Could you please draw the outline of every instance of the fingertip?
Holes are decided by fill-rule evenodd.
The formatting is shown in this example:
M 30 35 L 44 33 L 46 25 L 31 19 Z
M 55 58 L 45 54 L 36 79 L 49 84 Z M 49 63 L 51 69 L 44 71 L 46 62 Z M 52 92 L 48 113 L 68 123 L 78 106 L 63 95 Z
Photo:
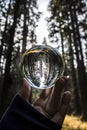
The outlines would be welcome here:
M 61 86 L 59 87 L 62 88 L 66 85 L 68 80 L 66 76 L 62 76 L 64 77 L 59 78 L 56 83 L 55 86 L 57 87 Z
M 69 91 L 65 91 L 63 95 L 62 103 L 65 104 L 69 104 L 69 103 L 71 99 L 71 92 Z
M 67 76 L 63 76 L 62 78 L 61 76 L 61 82 L 66 83 L 67 83 L 67 82 L 69 78 Z

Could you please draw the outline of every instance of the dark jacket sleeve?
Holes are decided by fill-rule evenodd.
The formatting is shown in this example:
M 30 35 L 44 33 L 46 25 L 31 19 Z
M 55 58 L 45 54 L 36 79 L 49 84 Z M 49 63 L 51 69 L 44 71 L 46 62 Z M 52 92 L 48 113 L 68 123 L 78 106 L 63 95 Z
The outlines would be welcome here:
M 62 128 L 47 118 L 42 114 L 36 110 L 29 104 L 23 99 L 18 95 L 16 95 L 12 101 L 8 109 L 5 113 L 0 121 L 0 130 L 59 130 Z

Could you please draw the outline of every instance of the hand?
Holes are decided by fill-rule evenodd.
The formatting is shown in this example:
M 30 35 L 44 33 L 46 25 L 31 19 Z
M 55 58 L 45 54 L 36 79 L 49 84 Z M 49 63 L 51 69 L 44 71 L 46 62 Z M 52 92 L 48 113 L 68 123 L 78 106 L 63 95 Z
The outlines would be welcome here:
M 67 78 L 65 77 L 60 78 L 56 83 L 54 88 L 53 86 L 52 88 L 43 90 L 39 97 L 35 102 L 33 105 L 33 107 L 46 116 L 54 122 L 60 125 L 61 127 L 64 120 L 65 116 L 66 115 L 69 104 L 71 97 L 71 93 L 69 91 L 65 91 L 62 96 L 62 93 L 64 88 L 67 82 Z M 25 79 L 23 79 L 23 83 L 21 89 L 18 94 L 28 102 L 29 100 L 31 89 L 31 88 L 28 83 Z

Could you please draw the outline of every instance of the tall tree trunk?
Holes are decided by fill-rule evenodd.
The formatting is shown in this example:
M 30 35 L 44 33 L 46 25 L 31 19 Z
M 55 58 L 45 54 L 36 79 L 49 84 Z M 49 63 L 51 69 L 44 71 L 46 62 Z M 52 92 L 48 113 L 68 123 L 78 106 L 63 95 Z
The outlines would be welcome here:
M 63 43 L 64 43 L 62 30 L 62 23 L 60 21 L 59 24 L 60 33 L 61 41 L 62 54 L 65 61 L 64 52 L 64 47 Z
M 23 40 L 22 49 L 22 53 L 24 53 L 26 49 L 26 43 L 27 31 L 28 29 L 26 23 L 26 14 L 27 14 L 26 10 L 27 12 L 26 7 L 27 1 L 25 0 L 24 5 L 24 19 L 23 32 Z
M 76 73 L 74 65 L 74 59 L 72 47 L 71 42 L 69 42 L 69 46 L 70 58 L 71 67 L 72 73 L 72 78 L 74 90 L 74 97 L 75 109 L 75 113 L 76 115 L 80 115 L 81 113 L 81 109 L 80 100 L 79 91 L 79 87 L 77 82 Z M 70 38 L 71 40 L 71 36 L 69 36 L 69 41 L 71 41 Z
M 12 55 L 14 41 L 13 43 L 14 39 L 15 30 L 17 21 L 17 19 L 20 5 L 20 0 L 16 0 L 15 6 L 14 9 L 14 20 L 12 21 L 14 21 L 12 26 L 9 31 L 9 38 L 8 45 L 8 49 L 6 57 L 6 61 L 5 70 L 4 79 L 2 91 L 1 105 L 0 109 L 2 110 L 0 110 L 1 114 L 2 115 L 7 107 L 8 103 L 7 102 L 9 96 L 9 92 L 12 82 L 12 80 L 10 72 L 11 61 Z
M 5 24 L 3 33 L 2 34 L 1 44 L 0 49 L 0 60 L 1 62 L 1 58 L 3 50 L 4 42 L 6 42 L 6 40 L 9 40 L 5 38 L 9 38 L 7 31 L 7 25 L 8 17 L 11 6 L 11 0 L 10 0 L 9 5 L 7 12 Z
M 68 34 L 69 48 L 70 62 L 72 73 L 71 72 L 73 84 L 74 90 L 74 99 L 75 109 L 75 113 L 76 115 L 80 115 L 81 113 L 81 108 L 80 99 L 79 90 L 79 86 L 76 75 L 76 71 L 74 65 L 74 53 L 72 45 L 72 35 L 70 27 L 69 16 L 67 12 L 68 26 Z
M 73 36 L 74 44 L 76 52 L 77 64 L 78 74 L 79 84 L 81 96 L 81 102 L 82 116 L 82 120 L 83 120 L 87 121 L 87 103 L 86 99 L 87 95 L 87 82 L 85 69 L 84 64 L 82 50 L 81 44 L 80 37 L 79 29 L 77 24 L 78 24 L 77 20 L 76 11 L 75 5 L 73 3 L 73 8 L 70 9 L 71 17 L 73 32 Z

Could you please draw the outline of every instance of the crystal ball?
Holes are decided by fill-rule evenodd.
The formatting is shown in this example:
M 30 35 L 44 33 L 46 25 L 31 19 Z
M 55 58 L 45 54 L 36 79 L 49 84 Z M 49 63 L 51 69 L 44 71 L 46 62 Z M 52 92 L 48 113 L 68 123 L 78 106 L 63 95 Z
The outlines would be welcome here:
M 46 89 L 54 86 L 57 79 L 59 78 L 63 75 L 64 69 L 64 64 L 63 59 L 59 52 L 57 50 L 50 46 L 46 45 L 37 45 L 33 47 L 28 50 L 22 55 L 21 62 L 21 72 L 23 76 L 24 77 L 26 78 L 30 85 L 32 87 L 40 89 Z

